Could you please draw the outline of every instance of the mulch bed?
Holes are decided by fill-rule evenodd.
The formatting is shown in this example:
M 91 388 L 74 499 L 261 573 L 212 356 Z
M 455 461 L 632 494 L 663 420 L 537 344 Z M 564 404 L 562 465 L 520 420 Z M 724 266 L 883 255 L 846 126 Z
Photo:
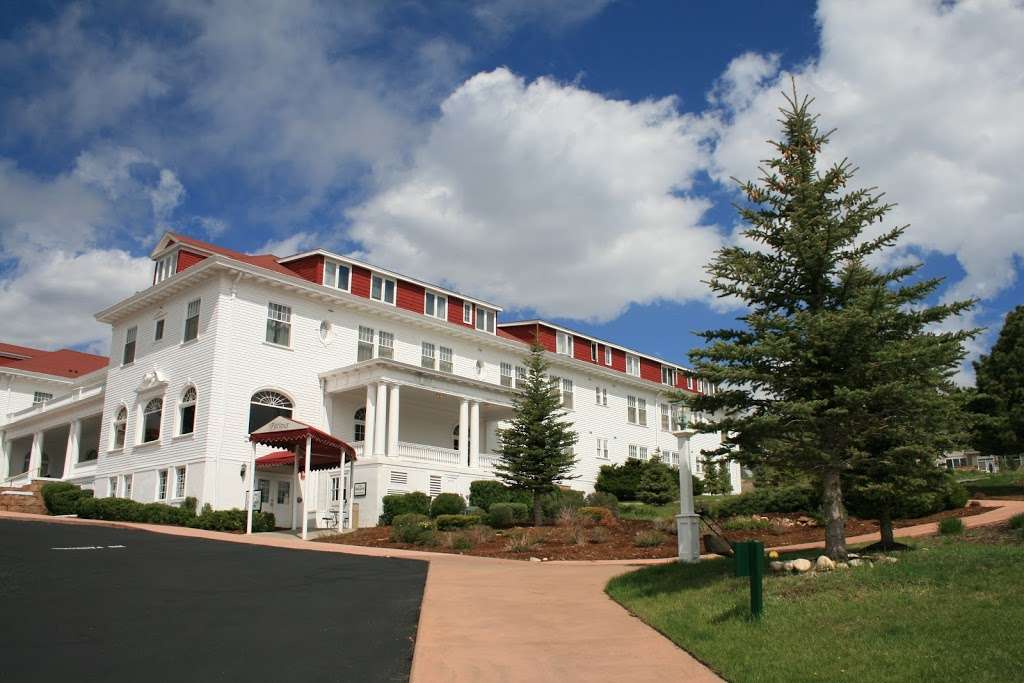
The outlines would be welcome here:
M 571 529 L 564 527 L 527 527 L 516 529 L 496 530 L 492 539 L 475 545 L 471 550 L 456 550 L 444 543 L 445 532 L 438 533 L 439 544 L 433 547 L 390 542 L 390 527 L 375 527 L 360 529 L 347 534 L 319 538 L 318 542 L 449 553 L 509 559 L 528 560 L 533 557 L 545 560 L 622 560 L 668 558 L 677 556 L 676 535 L 666 533 L 664 543 L 654 547 L 637 547 L 633 541 L 638 532 L 653 530 L 654 523 L 648 520 L 620 520 L 615 527 L 605 527 L 607 539 L 599 543 L 576 543 Z M 761 540 L 768 546 L 790 545 L 824 540 L 824 528 L 815 526 L 801 527 L 776 527 L 770 530 L 725 532 L 725 537 L 730 540 Z M 986 509 L 979 507 L 970 507 L 944 512 L 918 519 L 895 521 L 896 528 L 932 522 L 951 517 L 965 517 L 982 513 Z M 846 527 L 847 536 L 878 532 L 878 522 L 849 518 Z M 527 531 L 536 542 L 528 552 L 512 552 L 507 549 L 511 537 Z M 799 513 L 765 515 L 774 519 L 785 518 L 796 519 Z M 587 529 L 582 534 L 587 539 Z

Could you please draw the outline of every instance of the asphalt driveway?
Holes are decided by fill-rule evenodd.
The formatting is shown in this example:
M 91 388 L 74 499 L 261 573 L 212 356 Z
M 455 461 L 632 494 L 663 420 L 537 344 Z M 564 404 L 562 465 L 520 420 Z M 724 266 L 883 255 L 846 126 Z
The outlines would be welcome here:
M 0 679 L 14 681 L 86 680 L 123 681 L 400 681 L 408 679 L 427 568 L 426 562 L 282 549 L 181 537 L 108 527 L 0 520 L 0 672 Z

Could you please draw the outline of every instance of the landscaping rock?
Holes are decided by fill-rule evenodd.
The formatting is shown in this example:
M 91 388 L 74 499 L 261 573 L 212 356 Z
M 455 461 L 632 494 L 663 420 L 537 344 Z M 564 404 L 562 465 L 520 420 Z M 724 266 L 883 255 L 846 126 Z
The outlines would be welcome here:
M 822 572 L 831 571 L 835 569 L 835 562 L 827 556 L 821 555 L 816 560 L 814 566 L 815 571 Z
M 884 556 L 878 560 L 883 563 L 894 564 L 899 562 L 898 558 L 890 556 Z
M 812 561 L 802 558 L 792 561 L 792 569 L 797 572 L 801 573 L 805 573 L 810 571 L 812 567 Z
M 787 572 L 793 571 L 793 561 L 785 561 L 783 564 L 783 570 Z
M 837 562 L 834 567 L 838 570 L 844 570 L 849 568 L 851 566 L 846 562 Z
M 848 565 L 851 567 L 858 567 L 864 565 L 864 560 L 857 558 L 855 558 L 848 561 Z
M 774 573 L 780 573 L 786 570 L 786 562 L 776 561 L 770 561 L 769 566 L 770 570 Z
M 542 561 L 541 558 L 531 556 L 529 559 L 530 562 L 540 562 Z

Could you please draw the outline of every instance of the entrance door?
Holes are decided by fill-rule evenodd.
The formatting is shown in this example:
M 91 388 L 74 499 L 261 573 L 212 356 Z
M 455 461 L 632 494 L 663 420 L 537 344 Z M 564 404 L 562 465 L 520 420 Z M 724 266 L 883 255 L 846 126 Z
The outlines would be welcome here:
M 275 523 L 277 527 L 290 528 L 292 523 L 292 516 L 291 481 L 277 480 L 273 499 L 274 503 L 272 512 L 275 514 Z

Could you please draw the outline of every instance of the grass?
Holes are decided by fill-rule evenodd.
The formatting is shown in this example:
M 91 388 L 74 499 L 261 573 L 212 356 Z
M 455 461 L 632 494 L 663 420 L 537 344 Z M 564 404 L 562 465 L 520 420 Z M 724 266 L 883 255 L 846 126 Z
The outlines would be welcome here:
M 1024 481 L 1024 470 L 1012 470 L 996 474 L 985 474 L 977 473 L 978 478 L 962 481 L 963 485 L 967 488 L 971 495 L 975 495 L 979 493 L 989 496 L 1009 496 L 1024 495 L 1024 486 L 1020 482 Z
M 759 623 L 748 620 L 748 579 L 731 577 L 732 565 L 728 560 L 705 561 L 695 565 L 659 565 L 617 577 L 607 585 L 610 596 L 730 681 L 875 681 L 940 680 L 1007 681 L 1017 676 L 1024 649 L 1018 630 L 1006 625 L 1024 623 L 1024 600 L 1015 599 L 1024 592 L 1024 548 L 1018 534 L 1012 543 L 985 544 L 949 537 L 926 539 L 901 556 L 898 564 L 863 567 L 824 575 L 765 577 L 765 617 Z
M 654 505 L 638 502 L 625 501 L 619 503 L 619 514 L 622 519 L 649 520 L 673 517 L 679 513 L 680 505 L 678 500 L 662 505 Z M 736 497 L 723 495 L 717 496 L 702 496 L 694 497 L 696 509 L 714 510 L 724 501 Z

